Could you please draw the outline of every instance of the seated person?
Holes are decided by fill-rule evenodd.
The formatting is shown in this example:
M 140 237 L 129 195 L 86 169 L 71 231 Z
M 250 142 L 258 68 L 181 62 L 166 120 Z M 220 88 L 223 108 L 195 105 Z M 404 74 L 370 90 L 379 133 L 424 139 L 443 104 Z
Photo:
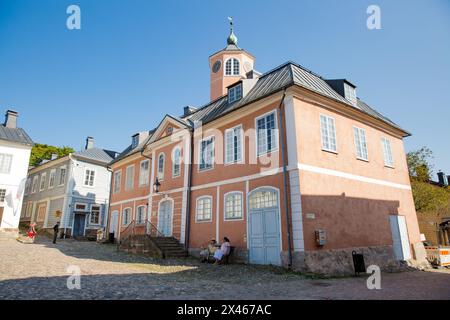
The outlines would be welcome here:
M 216 264 L 220 263 L 220 262 L 223 258 L 224 257 L 230 254 L 230 250 L 231 245 L 230 244 L 230 240 L 226 237 L 223 238 L 224 241 L 221 246 L 220 249 L 215 252 L 214 257 L 216 261 L 215 262 Z
M 208 262 L 209 257 L 210 255 L 214 255 L 217 249 L 216 246 L 216 240 L 214 239 L 212 239 L 209 243 L 207 247 L 208 248 L 203 249 L 200 253 L 201 262 Z

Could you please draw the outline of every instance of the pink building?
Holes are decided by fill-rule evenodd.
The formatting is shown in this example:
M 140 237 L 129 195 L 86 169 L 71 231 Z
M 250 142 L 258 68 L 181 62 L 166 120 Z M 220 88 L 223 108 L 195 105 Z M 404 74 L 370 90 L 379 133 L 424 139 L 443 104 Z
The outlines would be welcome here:
M 134 136 L 132 144 L 111 164 L 114 177 L 110 211 L 110 230 L 116 238 L 125 241 L 131 230 L 141 230 L 152 241 L 155 237 L 148 229 L 157 230 L 159 236 L 173 237 L 193 255 L 213 237 L 220 242 L 224 236 L 230 238 L 234 251 L 234 260 L 250 263 L 291 266 L 296 270 L 324 273 L 344 274 L 353 272 L 352 251 L 365 254 L 366 265 L 373 264 L 386 268 L 397 266 L 399 261 L 423 262 L 425 257 L 412 196 L 403 142 L 409 133 L 356 97 L 356 86 L 345 79 L 327 80 L 293 62 L 288 62 L 264 74 L 255 71 L 255 57 L 237 46 L 237 37 L 231 31 L 226 48 L 210 56 L 211 101 L 200 108 L 186 107 L 182 116 L 165 115 L 157 128 Z

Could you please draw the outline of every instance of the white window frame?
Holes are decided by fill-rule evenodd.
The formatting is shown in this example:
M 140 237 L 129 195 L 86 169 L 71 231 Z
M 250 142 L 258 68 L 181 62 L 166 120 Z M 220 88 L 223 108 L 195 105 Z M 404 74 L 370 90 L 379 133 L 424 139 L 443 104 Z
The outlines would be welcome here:
M 124 189 L 125 191 L 129 191 L 134 189 L 135 168 L 135 167 L 134 163 L 133 165 L 126 166 L 125 173 L 125 184 Z M 130 177 L 129 172 L 132 171 L 131 179 Z M 129 181 L 131 182 L 129 186 Z
M 91 204 L 90 209 L 89 225 L 101 225 L 101 218 L 102 206 L 99 204 Z M 98 207 L 98 222 L 96 223 L 92 222 L 93 213 L 93 207 Z
M 89 212 L 89 207 L 87 203 L 80 202 L 76 202 L 74 203 L 74 207 L 73 211 L 80 212 Z M 84 210 L 77 209 L 77 205 L 78 206 L 80 205 L 84 207 Z
M 145 159 L 140 162 L 139 169 L 139 186 L 146 186 L 149 184 L 150 174 L 150 161 L 149 159 Z M 147 163 L 147 170 L 143 170 L 143 164 L 146 163 Z
M 242 83 L 237 84 L 229 88 L 228 89 L 228 103 L 230 103 L 230 104 L 239 100 L 242 99 L 243 94 L 242 89 Z
M 24 194 L 27 195 L 31 193 L 32 180 L 31 177 L 28 177 L 26 181 Z
M 225 61 L 224 68 L 224 76 L 239 76 L 241 72 L 241 65 L 240 60 L 234 57 L 231 57 Z M 228 75 L 227 70 L 227 63 L 230 62 L 230 72 Z M 238 65 L 238 73 L 235 73 L 235 65 L 236 61 Z
M 350 85 L 346 83 L 344 83 L 344 94 L 346 99 L 354 105 L 356 105 L 357 104 L 356 89 Z
M 47 180 L 46 181 L 47 177 L 47 172 L 43 172 L 40 176 L 39 190 L 40 192 L 44 191 L 46 186 Z
M 133 216 L 132 208 L 130 207 L 125 207 L 127 208 L 123 208 L 122 213 L 121 225 L 124 226 L 125 226 L 129 225 L 132 221 L 132 214 Z M 124 223 L 124 216 L 125 210 L 129 210 L 130 214 L 128 218 L 129 221 L 125 221 L 128 223 Z
M 56 179 L 56 169 L 51 169 L 49 175 L 49 180 L 48 189 L 53 189 L 55 187 Z M 53 183 L 51 182 L 53 181 Z M 52 179 L 53 177 L 53 180 Z
M 202 139 L 199 141 L 198 154 L 198 172 L 202 172 L 207 171 L 214 169 L 215 165 L 215 136 L 213 135 L 211 135 L 207 137 Z M 212 149 L 211 162 L 211 166 L 209 167 L 201 168 L 202 160 L 202 142 L 210 140 L 211 138 L 212 140 Z
M 368 162 L 369 160 L 366 131 L 364 128 L 356 127 L 358 126 L 353 126 L 354 140 L 356 159 Z M 362 154 L 358 154 L 358 146 L 360 149 Z M 366 157 L 364 157 L 364 151 L 363 146 L 365 149 Z M 364 137 L 364 141 L 363 142 L 362 136 Z M 358 141 L 359 139 L 359 145 L 358 143 L 357 139 Z M 357 131 L 358 133 L 358 138 L 357 135 Z M 360 134 L 363 133 L 363 135 Z
M 320 114 L 319 119 L 320 130 L 321 138 L 321 148 L 322 150 L 327 152 L 338 153 L 337 133 L 336 126 L 336 122 L 335 118 L 325 114 Z M 334 135 L 330 133 L 330 124 L 332 124 L 332 127 Z M 325 129 L 323 126 L 322 119 L 325 119 Z M 332 141 L 334 138 L 334 149 L 332 148 L 333 146 Z M 324 135 L 324 129 L 326 132 L 326 138 Z M 325 145 L 328 144 L 328 147 Z
M 32 201 L 28 201 L 26 205 L 26 209 L 25 216 L 27 218 L 32 216 L 33 208 L 34 205 Z
M 67 166 L 62 166 L 58 169 L 60 169 L 58 182 L 58 186 L 62 186 L 66 183 L 67 177 Z M 62 178 L 61 180 L 63 169 L 64 171 L 64 180 L 62 181 L 61 182 Z
M 157 163 L 157 176 L 159 181 L 163 181 L 164 180 L 164 176 L 165 166 L 166 158 L 164 152 L 162 152 L 158 154 Z M 160 158 L 163 157 L 162 168 L 160 168 Z M 161 169 L 163 170 L 160 170 Z
M 39 188 L 39 175 L 35 175 L 34 177 L 33 175 L 32 186 L 31 193 L 33 194 L 37 192 Z
M 0 153 L 0 174 L 10 174 L 12 166 L 13 160 L 13 155 L 11 154 L 4 153 Z M 8 165 L 6 168 L 5 162 L 6 164 L 6 159 L 8 159 Z
M 172 177 L 175 178 L 181 176 L 181 163 L 182 157 L 181 148 L 178 146 L 177 146 L 173 149 L 172 154 Z M 176 159 L 175 154 L 178 150 L 180 154 L 178 161 L 178 173 L 175 172 Z
M 263 156 L 269 154 L 273 152 L 277 152 L 279 148 L 279 139 L 278 118 L 277 111 L 276 109 L 265 113 L 255 118 L 255 141 L 256 153 L 257 157 Z M 275 128 L 272 130 L 275 130 L 275 138 L 274 140 L 276 144 L 276 147 L 270 150 L 267 149 L 267 128 L 265 136 L 266 140 L 266 150 L 260 153 L 259 150 L 258 124 L 258 120 L 268 117 L 270 114 L 274 114 L 274 120 Z
M 121 188 L 122 174 L 122 169 L 120 169 L 114 172 L 114 179 L 113 186 L 113 194 L 116 194 L 121 192 Z M 117 174 L 120 177 L 118 185 L 117 183 Z
M 145 224 L 145 223 L 147 219 L 146 206 L 144 205 L 138 205 L 140 206 L 136 207 L 136 223 L 137 225 L 141 225 Z M 139 211 L 142 207 L 143 218 L 140 222 L 138 219 L 139 215 Z
M 392 147 L 391 140 L 385 137 L 382 137 L 381 140 L 381 144 L 383 153 L 384 163 L 385 166 L 390 168 L 394 168 L 394 160 L 392 152 Z
M 38 203 L 36 213 L 36 219 L 34 219 L 38 222 L 45 222 L 48 210 L 47 203 L 45 202 L 40 202 L 42 203 Z M 45 207 L 45 212 L 42 220 L 41 218 L 40 220 L 39 213 L 41 207 Z
M 85 168 L 84 172 L 83 181 L 83 186 L 91 188 L 93 188 L 95 187 L 96 171 L 95 169 L 89 168 Z M 90 185 L 90 177 L 92 172 L 94 173 L 93 178 L 92 185 Z M 86 184 L 87 171 L 90 171 L 88 182 L 88 184 Z
M 224 194 L 224 202 L 223 211 L 224 221 L 237 221 L 244 220 L 244 199 L 243 192 L 239 191 L 232 191 Z M 239 195 L 241 198 L 241 217 L 227 218 L 227 211 L 226 213 L 227 205 L 226 207 L 227 201 L 227 197 L 232 196 L 236 196 L 234 195 Z M 234 202 L 233 204 L 233 211 L 234 209 Z
M 204 195 L 206 196 L 201 196 L 197 197 L 196 201 L 195 220 L 196 223 L 205 223 L 212 222 L 213 212 L 213 197 L 209 195 Z M 210 202 L 211 210 L 209 219 L 198 219 L 199 202 L 202 200 L 206 200 L 207 198 Z
M 233 127 L 225 130 L 225 136 L 224 134 L 225 139 L 224 148 L 225 148 L 224 152 L 225 156 L 225 165 L 229 165 L 233 164 L 242 163 L 243 161 L 244 141 L 243 132 L 243 128 L 242 123 L 238 125 Z M 235 149 L 234 146 L 234 138 L 236 137 L 235 133 L 235 129 L 239 129 L 240 148 L 240 152 L 237 160 L 234 160 Z M 231 131 L 232 137 L 232 141 L 233 159 L 231 160 L 228 159 L 229 154 L 228 149 L 228 141 L 227 136 Z
M 132 137 L 132 143 L 131 148 L 134 149 L 139 145 L 139 136 L 137 133 L 136 135 Z

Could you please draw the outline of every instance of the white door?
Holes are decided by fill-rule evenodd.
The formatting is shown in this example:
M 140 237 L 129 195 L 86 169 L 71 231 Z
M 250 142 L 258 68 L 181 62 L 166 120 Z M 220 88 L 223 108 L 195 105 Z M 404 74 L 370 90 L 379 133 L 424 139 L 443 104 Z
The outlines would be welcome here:
M 166 200 L 160 203 L 158 221 L 158 229 L 164 236 L 169 237 L 167 236 L 172 236 L 172 201 L 168 200 Z
M 393 240 L 393 247 L 395 258 L 398 260 L 406 260 L 411 259 L 410 245 L 409 242 L 406 221 L 405 216 L 391 215 L 390 220 L 391 231 Z
M 117 235 L 118 217 L 118 211 L 113 211 L 115 212 L 112 212 L 111 216 L 110 229 L 110 233 L 114 233 L 116 237 Z

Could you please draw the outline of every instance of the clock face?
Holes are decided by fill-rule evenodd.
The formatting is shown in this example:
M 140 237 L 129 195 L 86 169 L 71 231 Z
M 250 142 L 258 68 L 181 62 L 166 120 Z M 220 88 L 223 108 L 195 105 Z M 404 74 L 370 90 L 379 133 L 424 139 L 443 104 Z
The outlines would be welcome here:
M 247 72 L 251 71 L 252 67 L 251 68 L 251 63 L 247 61 L 247 62 L 244 63 L 244 70 Z
M 221 61 L 219 60 L 217 60 L 214 64 L 212 68 L 213 73 L 217 73 L 220 70 L 221 66 Z

